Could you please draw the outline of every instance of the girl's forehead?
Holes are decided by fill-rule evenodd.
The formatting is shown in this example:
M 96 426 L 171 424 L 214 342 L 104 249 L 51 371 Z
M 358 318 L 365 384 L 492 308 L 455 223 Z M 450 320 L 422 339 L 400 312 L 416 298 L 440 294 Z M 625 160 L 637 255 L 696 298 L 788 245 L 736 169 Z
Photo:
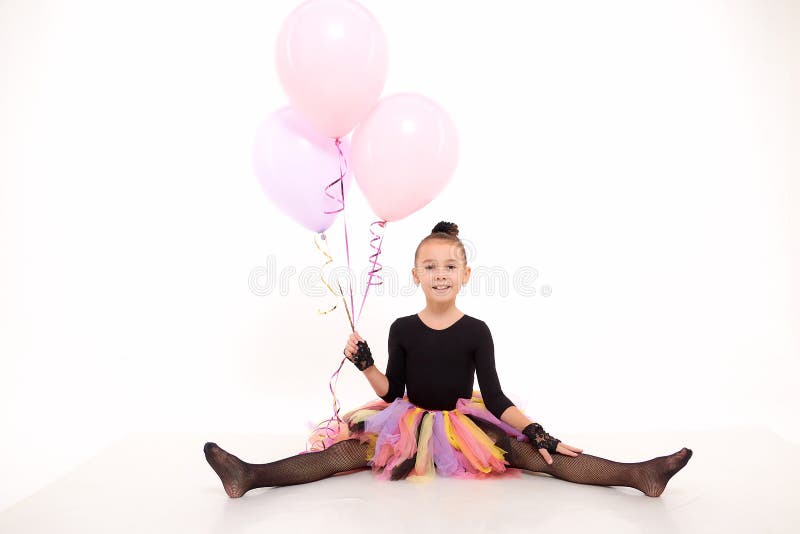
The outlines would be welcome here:
M 460 261 L 460 250 L 457 244 L 440 241 L 431 241 L 424 244 L 420 249 L 418 257 L 420 263 L 440 261 Z
M 425 263 L 435 263 L 438 261 L 453 262 L 457 262 L 461 261 L 457 258 L 447 256 L 449 257 L 435 259 L 437 258 L 424 258 L 420 260 L 420 263 L 424 264 Z

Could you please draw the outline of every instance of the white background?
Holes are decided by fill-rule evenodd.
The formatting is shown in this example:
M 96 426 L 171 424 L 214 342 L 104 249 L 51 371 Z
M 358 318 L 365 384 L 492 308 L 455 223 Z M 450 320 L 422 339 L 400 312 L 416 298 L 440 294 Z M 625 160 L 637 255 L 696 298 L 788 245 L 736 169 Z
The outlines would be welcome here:
M 390 65 L 384 95 L 411 90 L 434 98 L 450 113 L 459 131 L 462 155 L 450 185 L 425 209 L 387 226 L 382 261 L 406 289 L 415 246 L 439 219 L 457 222 L 472 251 L 472 266 L 512 276 L 522 268 L 537 269 L 534 297 L 477 284 L 457 301 L 463 311 L 486 321 L 494 334 L 498 372 L 506 394 L 553 434 L 599 430 L 673 430 L 698 429 L 758 424 L 797 443 L 800 294 L 800 218 L 797 210 L 800 169 L 800 8 L 796 2 L 365 2 L 388 34 Z M 297 2 L 27 1 L 0 1 L 0 501 L 5 508 L 131 431 L 205 431 L 211 441 L 220 431 L 296 434 L 300 452 L 308 426 L 332 415 L 328 378 L 337 369 L 348 329 L 343 309 L 319 316 L 328 299 L 304 295 L 297 273 L 321 263 L 310 233 L 283 216 L 262 193 L 249 164 L 257 124 L 287 102 L 276 77 L 273 56 L 279 26 Z M 370 293 L 359 328 L 384 370 L 386 334 L 392 319 L 423 309 L 422 291 L 405 297 L 388 288 Z M 347 219 L 354 272 L 363 274 L 370 254 L 368 224 L 375 219 L 356 185 L 348 198 Z M 347 361 L 336 389 L 344 412 L 374 397 L 371 387 Z M 287 291 L 255 294 L 248 277 L 269 262 L 288 279 Z M 342 216 L 328 232 L 337 266 L 346 264 Z M 758 448 L 758 436 L 748 435 L 729 446 Z

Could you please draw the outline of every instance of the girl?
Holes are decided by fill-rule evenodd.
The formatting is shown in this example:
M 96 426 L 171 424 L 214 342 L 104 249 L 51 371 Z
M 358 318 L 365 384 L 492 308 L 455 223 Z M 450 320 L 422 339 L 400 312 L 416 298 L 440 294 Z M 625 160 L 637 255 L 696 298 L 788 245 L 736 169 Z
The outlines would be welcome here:
M 335 436 L 312 435 L 311 441 L 324 446 L 322 451 L 305 453 L 264 464 L 248 464 L 209 441 L 204 447 L 206 459 L 220 478 L 228 497 L 237 498 L 254 488 L 291 485 L 315 481 L 339 473 L 370 468 L 382 479 L 431 478 L 434 473 L 461 478 L 479 478 L 529 471 L 546 473 L 560 479 L 583 484 L 633 487 L 654 498 L 662 494 L 669 479 L 687 464 L 693 452 L 685 447 L 671 455 L 635 463 L 620 463 L 587 454 L 550 436 L 539 423 L 532 421 L 503 394 L 495 369 L 493 341 L 487 323 L 463 313 L 454 305 L 458 291 L 469 280 L 471 269 L 466 263 L 466 255 L 456 224 L 442 221 L 421 241 L 416 251 L 412 274 L 415 284 L 422 287 L 427 305 L 420 313 L 396 319 L 390 328 L 388 340 L 389 357 L 385 376 L 375 367 L 368 344 L 356 331 L 349 336 L 343 353 L 361 370 L 379 398 L 343 415 L 344 423 Z M 472 390 L 475 373 L 481 390 Z

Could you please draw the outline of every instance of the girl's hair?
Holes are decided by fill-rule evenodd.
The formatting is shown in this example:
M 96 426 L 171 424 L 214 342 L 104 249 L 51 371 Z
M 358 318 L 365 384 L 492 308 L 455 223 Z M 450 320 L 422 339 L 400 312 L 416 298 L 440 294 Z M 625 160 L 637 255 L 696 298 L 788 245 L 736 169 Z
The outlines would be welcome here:
M 465 248 L 462 242 L 458 237 L 458 225 L 451 222 L 441 221 L 436 224 L 429 235 L 423 238 L 416 249 L 414 263 L 416 263 L 421 246 L 427 241 L 435 239 L 450 241 L 456 245 L 460 250 L 462 258 L 466 264 L 466 253 Z

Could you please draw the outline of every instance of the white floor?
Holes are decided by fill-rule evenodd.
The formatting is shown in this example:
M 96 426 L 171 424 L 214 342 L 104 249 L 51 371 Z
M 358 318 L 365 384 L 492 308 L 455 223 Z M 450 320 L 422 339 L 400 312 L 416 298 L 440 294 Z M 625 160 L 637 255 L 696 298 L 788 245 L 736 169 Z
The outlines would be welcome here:
M 675 532 L 800 532 L 800 446 L 789 444 L 765 429 L 745 429 L 720 432 L 677 432 L 657 434 L 575 435 L 558 436 L 591 454 L 629 463 L 675 452 L 685 445 L 695 452 L 687 467 L 674 477 L 660 498 L 650 498 L 631 488 L 590 486 L 570 483 L 544 475 L 525 472 L 519 479 L 459 480 L 440 478 L 428 483 L 378 481 L 367 470 L 303 485 L 252 490 L 240 499 L 229 499 L 203 455 L 204 441 L 212 441 L 246 461 L 259 464 L 294 454 L 303 448 L 303 436 L 269 436 L 160 434 L 127 436 L 60 479 L 0 513 L 0 533 L 171 533 L 300 532 L 332 533 L 427 532 Z

